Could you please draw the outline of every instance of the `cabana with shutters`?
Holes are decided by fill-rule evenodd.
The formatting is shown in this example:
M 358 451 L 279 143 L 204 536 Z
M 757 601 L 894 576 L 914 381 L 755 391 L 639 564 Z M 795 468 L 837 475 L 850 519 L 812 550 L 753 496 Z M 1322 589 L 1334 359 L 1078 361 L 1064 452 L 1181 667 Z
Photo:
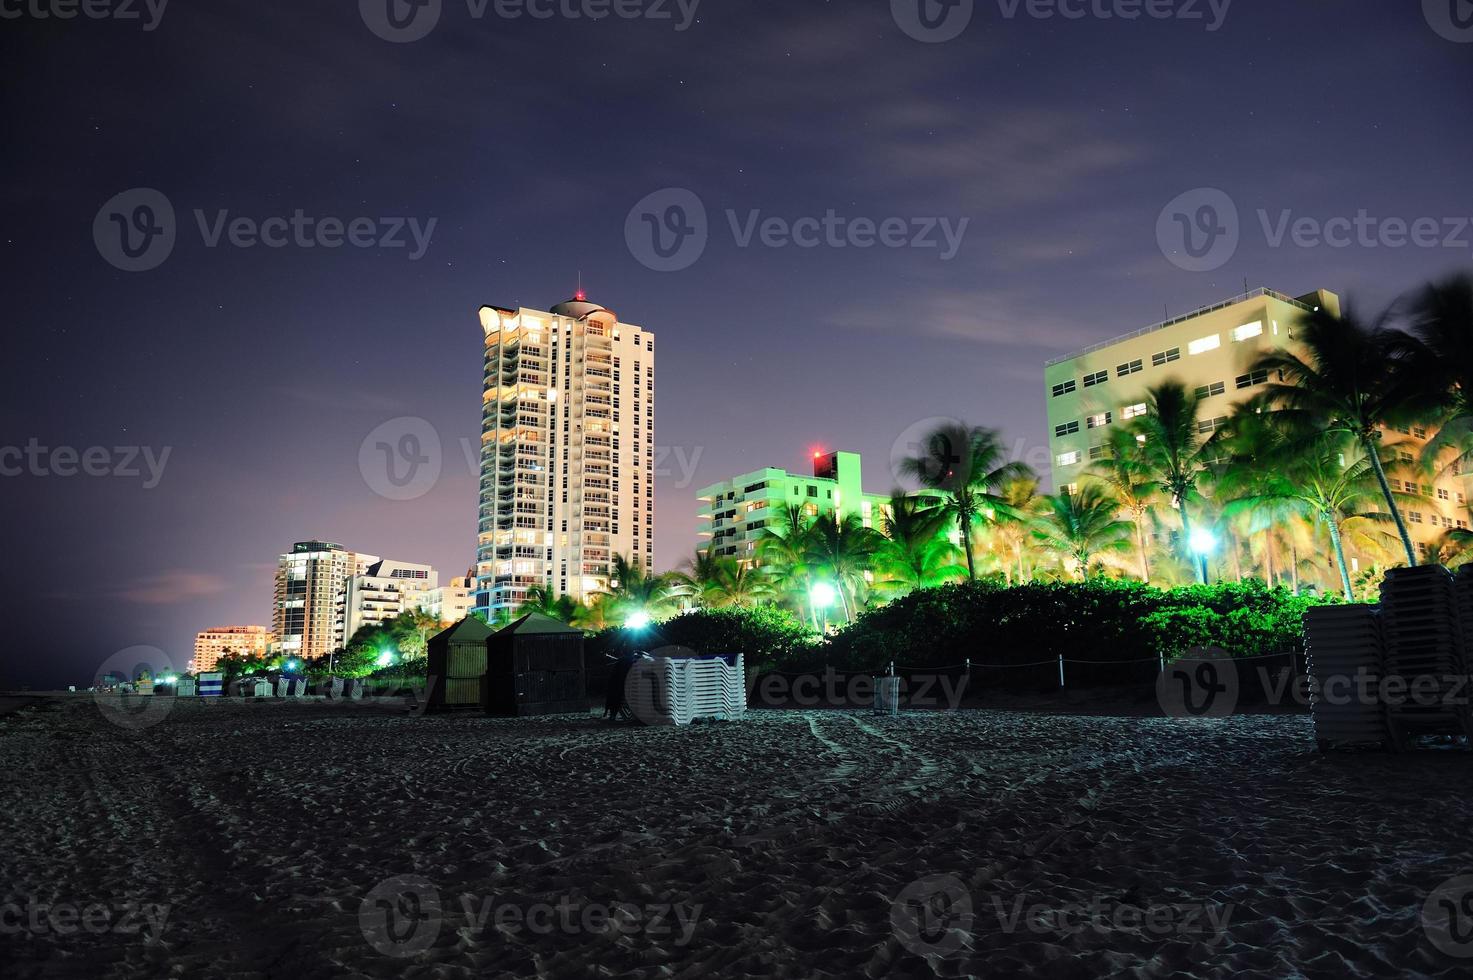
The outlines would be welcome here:
M 475 710 L 483 706 L 485 681 L 487 670 L 487 643 L 493 631 L 477 617 L 470 616 L 429 639 L 427 652 L 429 684 L 427 711 Z
M 583 632 L 544 615 L 530 612 L 494 634 L 486 643 L 488 661 L 485 706 L 487 714 L 528 716 L 588 712 L 588 702 L 585 687 Z

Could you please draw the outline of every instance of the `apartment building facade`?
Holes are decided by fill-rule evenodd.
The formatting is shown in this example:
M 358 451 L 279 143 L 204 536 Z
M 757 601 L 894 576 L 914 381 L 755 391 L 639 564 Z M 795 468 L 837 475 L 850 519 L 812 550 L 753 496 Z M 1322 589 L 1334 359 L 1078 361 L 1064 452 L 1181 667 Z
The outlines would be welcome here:
M 1198 428 L 1205 435 L 1227 424 L 1235 405 L 1258 394 L 1264 385 L 1279 380 L 1252 368 L 1260 355 L 1273 348 L 1292 347 L 1294 325 L 1304 313 L 1320 308 L 1339 314 L 1340 299 L 1324 289 L 1297 298 L 1262 288 L 1050 361 L 1044 372 L 1053 484 L 1056 489 L 1075 488 L 1104 457 L 1110 431 L 1147 412 L 1146 389 L 1169 379 L 1179 380 L 1202 397 Z M 1410 493 L 1422 500 L 1404 507 L 1414 540 L 1425 549 L 1448 528 L 1467 525 L 1467 488 L 1460 476 L 1446 476 L 1436 479 L 1417 475 L 1413 465 L 1429 435 L 1425 430 L 1409 428 L 1386 433 L 1398 456 L 1389 473 L 1394 490 Z
M 621 322 L 614 312 L 590 301 L 580 292 L 574 299 L 546 310 L 484 306 L 480 310 L 484 355 L 480 501 L 478 519 L 476 607 L 490 617 L 518 609 L 534 585 L 583 601 L 608 588 L 615 554 L 652 571 L 654 539 L 654 335 L 641 327 Z
M 345 582 L 337 615 L 336 647 L 341 649 L 360 628 L 380 625 L 418 607 L 425 593 L 438 588 L 438 574 L 432 566 L 381 559 L 367 568 L 364 574 L 350 577 Z
M 196 636 L 192 657 L 186 670 L 190 673 L 215 670 L 222 657 L 267 658 L 275 652 L 277 638 L 275 633 L 263 626 L 252 625 L 248 626 L 221 626 L 201 631 Z
M 768 468 L 736 476 L 698 491 L 700 507 L 697 532 L 702 550 L 713 546 L 718 556 L 753 562 L 757 546 L 765 528 L 780 526 L 779 503 L 801 510 L 806 516 L 833 515 L 860 517 L 866 527 L 882 528 L 890 495 L 865 493 L 862 488 L 862 460 L 855 452 L 814 452 L 812 476 L 791 473 L 777 468 Z
M 339 646 L 342 633 L 342 595 L 349 580 L 367 572 L 368 568 L 380 561 L 379 557 L 349 551 L 340 544 L 322 541 L 297 542 L 290 553 L 279 556 L 275 582 L 272 631 L 277 635 L 283 656 L 310 659 L 326 657 Z

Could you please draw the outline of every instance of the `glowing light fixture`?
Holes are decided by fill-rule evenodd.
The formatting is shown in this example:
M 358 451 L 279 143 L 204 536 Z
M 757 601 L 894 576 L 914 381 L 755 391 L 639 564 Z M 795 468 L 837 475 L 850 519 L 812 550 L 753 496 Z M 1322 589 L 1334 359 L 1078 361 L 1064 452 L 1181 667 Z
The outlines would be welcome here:
M 650 616 L 646 611 L 638 610 L 629 615 L 626 619 L 625 624 L 626 628 L 634 630 L 643 630 L 650 626 L 652 621 Z
M 838 595 L 834 586 L 826 582 L 815 582 L 810 589 L 810 598 L 815 608 L 825 609 L 835 605 L 838 600 Z
M 1194 553 L 1200 555 L 1206 555 L 1215 551 L 1218 543 L 1216 536 L 1208 529 L 1199 527 L 1192 530 L 1189 539 L 1189 546 Z

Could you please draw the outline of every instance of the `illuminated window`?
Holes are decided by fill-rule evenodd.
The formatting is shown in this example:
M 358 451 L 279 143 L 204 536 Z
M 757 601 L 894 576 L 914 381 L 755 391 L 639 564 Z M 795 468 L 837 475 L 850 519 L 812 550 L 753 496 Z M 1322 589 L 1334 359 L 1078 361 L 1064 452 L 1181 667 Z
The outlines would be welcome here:
M 1080 451 L 1073 451 L 1057 455 L 1057 465 L 1064 466 L 1074 465 L 1080 463 L 1082 459 L 1082 455 Z
M 1122 411 L 1122 418 L 1127 420 L 1145 416 L 1147 413 L 1147 406 L 1144 402 L 1132 405 L 1125 406 Z
M 1232 332 L 1234 342 L 1241 342 L 1263 335 L 1263 323 L 1260 321 L 1237 327 Z
M 1109 425 L 1112 420 L 1112 415 L 1109 411 L 1088 417 L 1087 422 L 1087 426 L 1091 429 L 1100 428 Z
M 1078 494 L 1079 486 L 1076 482 L 1063 485 L 1061 489 L 1062 493 L 1070 496 L 1074 496 Z
M 1209 336 L 1198 339 L 1189 343 L 1188 348 L 1189 355 L 1197 355 L 1221 347 L 1221 337 L 1218 333 Z

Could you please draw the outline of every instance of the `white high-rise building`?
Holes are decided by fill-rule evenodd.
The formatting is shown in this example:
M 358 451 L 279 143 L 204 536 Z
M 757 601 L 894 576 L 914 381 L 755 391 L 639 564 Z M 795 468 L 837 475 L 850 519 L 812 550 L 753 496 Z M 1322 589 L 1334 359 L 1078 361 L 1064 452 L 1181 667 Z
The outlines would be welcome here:
M 654 338 L 649 331 L 620 321 L 615 313 L 586 300 L 582 293 L 547 312 L 486 306 L 480 309 L 485 348 L 476 606 L 491 615 L 517 609 L 533 585 L 584 601 L 608 587 L 612 557 L 619 554 L 648 569 L 653 568 Z
M 356 631 L 365 626 L 375 626 L 391 621 L 403 613 L 418 608 L 423 596 L 438 587 L 438 574 L 431 566 L 383 559 L 368 567 L 364 573 L 347 579 L 342 596 L 336 647 L 343 648 Z

